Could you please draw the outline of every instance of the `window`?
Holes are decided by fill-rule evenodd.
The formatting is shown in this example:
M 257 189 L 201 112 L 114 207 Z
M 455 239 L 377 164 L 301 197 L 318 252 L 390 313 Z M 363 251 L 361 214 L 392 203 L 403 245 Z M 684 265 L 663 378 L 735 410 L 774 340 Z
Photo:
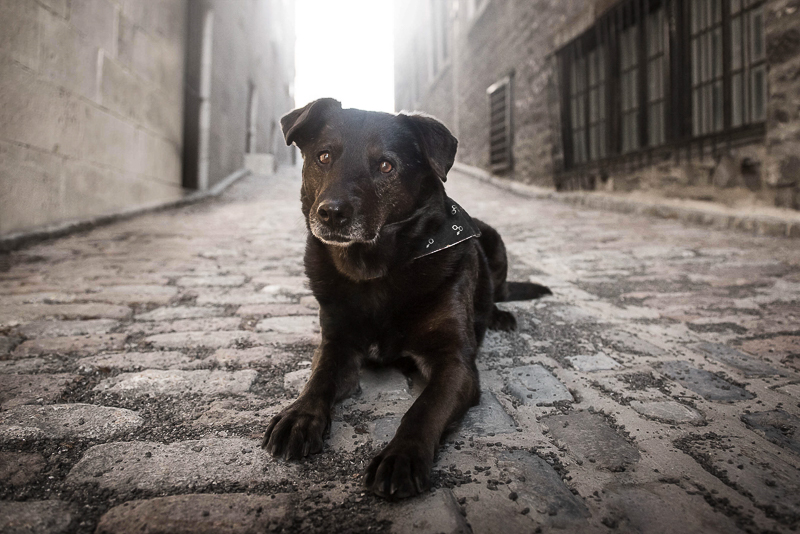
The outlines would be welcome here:
M 512 169 L 512 136 L 511 113 L 512 106 L 511 91 L 512 77 L 507 77 L 487 89 L 489 100 L 489 110 L 490 164 L 492 172 L 503 172 Z
M 744 0 L 731 0 L 731 25 L 730 38 L 731 60 L 731 86 L 732 126 L 737 127 L 747 124 L 764 121 L 766 113 L 766 62 L 763 23 L 763 9 L 759 2 Z
M 589 78 L 589 145 L 590 159 L 594 160 L 603 158 L 607 155 L 606 144 L 607 116 L 606 111 L 606 64 L 605 47 L 599 46 L 593 50 L 587 55 Z
M 723 127 L 723 61 L 722 38 L 722 0 L 691 0 L 691 50 L 692 72 L 692 134 L 698 136 L 720 131 Z
M 638 51 L 638 26 L 634 25 L 620 34 L 620 82 L 622 129 L 622 152 L 625 153 L 633 151 L 639 148 L 639 116 Z
M 666 78 L 667 50 L 664 8 L 661 7 L 647 17 L 647 108 L 648 146 L 656 147 L 664 144 L 666 140 L 665 127 L 666 85 Z
M 573 63 L 573 67 L 571 73 L 571 81 L 570 85 L 571 95 L 570 99 L 571 103 L 571 118 L 573 156 L 575 163 L 581 163 L 587 161 L 586 137 L 586 115 L 585 111 L 586 107 L 586 62 L 585 58 L 578 58 Z
M 764 0 L 622 0 L 602 15 L 595 25 L 558 51 L 561 85 L 562 137 L 566 169 L 602 160 L 617 159 L 666 146 L 709 146 L 726 142 L 747 142 L 763 137 L 767 103 L 767 69 L 764 28 Z

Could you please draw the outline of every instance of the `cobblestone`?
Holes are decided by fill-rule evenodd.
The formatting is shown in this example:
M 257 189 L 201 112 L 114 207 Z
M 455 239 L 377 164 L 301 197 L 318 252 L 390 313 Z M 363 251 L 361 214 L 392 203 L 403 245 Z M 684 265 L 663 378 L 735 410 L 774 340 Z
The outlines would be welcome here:
M 79 376 L 68 374 L 49 374 L 43 375 L 21 374 L 0 375 L 0 405 L 5 410 L 19 405 L 35 403 L 52 402 L 59 398 L 67 388 Z
M 0 413 L 0 443 L 29 440 L 54 440 L 71 438 L 92 439 L 112 439 L 121 434 L 129 433 L 143 424 L 143 420 L 135 412 L 125 409 L 84 404 L 62 404 L 41 406 L 25 405 Z
M 539 405 L 546 405 L 562 401 L 573 401 L 574 399 L 565 386 L 555 376 L 540 365 L 532 365 L 510 369 L 509 373 L 511 377 L 508 384 L 508 388 L 511 394 L 524 404 Z
M 104 380 L 95 387 L 97 391 L 137 396 L 160 395 L 181 395 L 190 393 L 209 396 L 224 394 L 244 394 L 249 390 L 258 374 L 255 370 L 228 371 L 208 370 L 199 370 L 193 371 L 149 369 L 138 373 L 123 373 L 116 377 Z
M 72 469 L 67 478 L 67 483 L 76 486 L 91 484 L 120 493 L 142 490 L 153 492 L 168 492 L 183 489 L 200 490 L 218 485 L 236 485 L 242 488 L 265 482 L 277 482 L 296 471 L 294 467 L 273 462 L 262 453 L 258 441 L 238 438 L 189 440 L 167 445 L 153 442 L 119 442 L 97 445 L 88 449 L 81 459 Z
M 561 203 L 524 198 L 452 171 L 447 194 L 501 232 L 509 252 L 509 279 L 547 284 L 555 293 L 541 300 L 501 303 L 519 320 L 518 332 L 489 332 L 478 356 L 482 400 L 442 442 L 434 462 L 431 493 L 399 503 L 387 503 L 365 492 L 360 478 L 368 462 L 394 434 L 403 415 L 427 384 L 419 373 L 393 368 L 363 368 L 360 392 L 336 405 L 323 451 L 298 464 L 272 459 L 258 447 L 269 419 L 291 403 L 308 378 L 318 336 L 318 308 L 305 283 L 302 259 L 305 229 L 298 203 L 298 170 L 288 168 L 269 178 L 252 176 L 237 183 L 217 201 L 150 214 L 4 255 L 0 266 L 0 531 L 7 532 L 312 532 L 515 532 L 787 533 L 800 528 L 800 406 L 800 250 L 781 239 L 745 235 L 634 215 L 578 209 Z
M 77 514 L 73 504 L 53 500 L 43 501 L 9 502 L 0 501 L 0 532 L 11 534 L 58 534 L 67 532 L 74 518 Z
M 105 350 L 122 350 L 127 335 L 123 334 L 102 334 L 89 336 L 73 336 L 33 339 L 24 342 L 15 348 L 13 358 L 23 358 L 48 354 L 71 354 L 83 356 Z
M 208 494 L 182 495 L 145 500 L 130 501 L 111 509 L 100 519 L 96 534 L 138 534 L 144 532 L 151 534 L 253 534 L 265 532 L 282 523 L 288 512 L 291 500 L 287 494 L 263 496 L 235 493 L 222 495 Z
M 0 452 L 0 479 L 11 486 L 22 486 L 35 480 L 38 475 L 45 469 L 46 465 L 45 459 L 41 454 L 35 453 L 5 452 Z

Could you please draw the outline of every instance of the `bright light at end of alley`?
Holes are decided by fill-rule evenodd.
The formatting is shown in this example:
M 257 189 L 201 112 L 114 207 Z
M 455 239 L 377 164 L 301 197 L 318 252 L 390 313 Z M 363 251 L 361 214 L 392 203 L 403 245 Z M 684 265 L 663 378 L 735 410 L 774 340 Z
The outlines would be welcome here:
M 296 0 L 296 61 L 295 102 L 298 107 L 318 98 L 325 97 L 337 98 L 346 107 L 390 112 L 394 110 L 394 69 L 393 2 L 389 0 Z

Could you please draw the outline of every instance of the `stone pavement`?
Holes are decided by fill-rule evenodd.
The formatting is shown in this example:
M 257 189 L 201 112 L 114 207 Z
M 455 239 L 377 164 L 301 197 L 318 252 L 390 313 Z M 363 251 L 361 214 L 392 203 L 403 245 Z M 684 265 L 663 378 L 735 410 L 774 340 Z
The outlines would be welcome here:
M 302 266 L 304 228 L 298 202 L 299 170 L 286 168 L 273 178 L 250 176 L 215 201 L 137 218 L 0 257 L 0 532 L 449 532 L 499 533 L 532 532 L 790 532 L 800 526 L 800 249 L 794 241 L 683 225 L 675 221 L 579 209 L 557 202 L 527 199 L 452 172 L 447 191 L 473 214 L 495 225 L 505 237 L 510 257 L 510 280 L 547 283 L 555 294 L 540 301 L 502 304 L 518 316 L 519 332 L 489 334 L 479 356 L 483 400 L 445 440 L 438 454 L 430 495 L 398 503 L 386 503 L 361 490 L 361 475 L 369 459 L 391 437 L 402 415 L 423 386 L 418 376 L 391 369 L 365 369 L 360 394 L 338 406 L 324 452 L 304 462 L 287 464 L 267 457 L 258 444 L 269 418 L 294 398 L 306 379 L 318 330 L 314 300 L 305 287 Z

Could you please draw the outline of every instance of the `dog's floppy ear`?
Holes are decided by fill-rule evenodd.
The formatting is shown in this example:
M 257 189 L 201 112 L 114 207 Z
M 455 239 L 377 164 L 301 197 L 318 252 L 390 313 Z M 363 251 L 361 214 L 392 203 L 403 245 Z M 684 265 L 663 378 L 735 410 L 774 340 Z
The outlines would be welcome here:
M 341 103 L 333 98 L 323 98 L 314 101 L 301 108 L 296 109 L 283 116 L 280 121 L 286 144 L 290 145 L 294 142 L 298 142 L 302 143 L 304 134 L 314 127 L 319 127 L 319 122 L 322 118 L 325 111 L 329 109 L 341 109 Z
M 446 126 L 434 118 L 424 114 L 414 113 L 410 114 L 402 114 L 415 132 L 420 142 L 423 154 L 433 171 L 443 182 L 447 180 L 447 175 L 454 162 L 458 142 Z

